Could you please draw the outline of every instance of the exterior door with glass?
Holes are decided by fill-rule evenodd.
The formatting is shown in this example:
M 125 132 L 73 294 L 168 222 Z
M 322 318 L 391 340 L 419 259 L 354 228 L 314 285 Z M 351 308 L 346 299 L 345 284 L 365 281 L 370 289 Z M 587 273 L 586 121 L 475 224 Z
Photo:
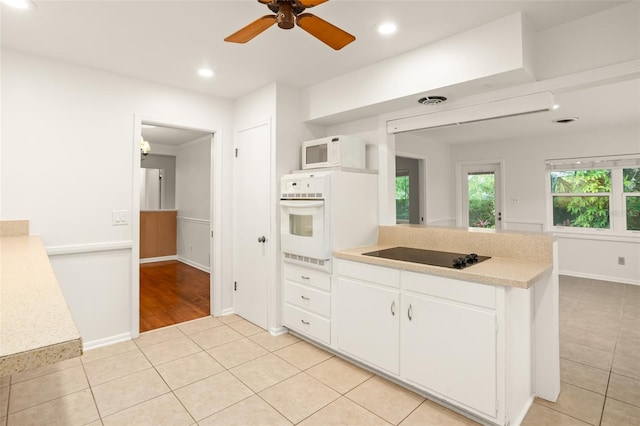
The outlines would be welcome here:
M 488 163 L 486 164 L 469 164 L 461 166 L 461 194 L 462 203 L 459 220 L 459 226 L 480 228 L 497 229 L 502 229 L 502 218 L 503 205 L 502 200 L 501 163 Z

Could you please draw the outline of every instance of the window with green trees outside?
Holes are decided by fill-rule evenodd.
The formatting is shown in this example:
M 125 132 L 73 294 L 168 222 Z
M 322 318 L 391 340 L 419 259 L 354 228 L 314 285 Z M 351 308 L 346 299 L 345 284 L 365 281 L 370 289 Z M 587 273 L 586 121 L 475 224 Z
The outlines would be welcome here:
M 558 169 L 550 171 L 552 218 L 554 227 L 561 227 L 603 230 L 611 230 L 619 233 L 627 231 L 640 231 L 640 167 L 617 167 L 613 166 L 609 168 L 590 168 L 580 169 L 576 167 L 564 170 Z M 600 161 L 594 161 L 590 164 L 596 164 Z

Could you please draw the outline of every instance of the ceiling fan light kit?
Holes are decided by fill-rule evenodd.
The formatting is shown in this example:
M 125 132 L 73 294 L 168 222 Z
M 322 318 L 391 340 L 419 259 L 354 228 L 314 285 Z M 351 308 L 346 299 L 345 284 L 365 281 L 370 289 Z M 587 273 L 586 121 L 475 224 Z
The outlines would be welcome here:
M 339 50 L 355 40 L 354 36 L 326 21 L 312 14 L 303 12 L 308 8 L 319 5 L 329 0 L 258 0 L 258 2 L 266 5 L 275 14 L 263 16 L 224 39 L 226 42 L 246 43 L 273 25 L 277 23 L 279 28 L 288 29 L 298 26 L 335 50 Z

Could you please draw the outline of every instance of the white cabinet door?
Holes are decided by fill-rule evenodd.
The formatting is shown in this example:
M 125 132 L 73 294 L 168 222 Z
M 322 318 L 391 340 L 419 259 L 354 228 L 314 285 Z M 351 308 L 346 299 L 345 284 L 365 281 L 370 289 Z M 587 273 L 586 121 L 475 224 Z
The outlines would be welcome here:
M 496 382 L 497 378 L 496 349 L 496 315 L 494 311 L 437 299 L 433 298 L 403 294 L 403 308 L 401 318 L 401 355 L 402 375 L 405 379 L 494 417 L 496 413 Z
M 368 363 L 394 374 L 399 374 L 399 291 L 376 286 L 343 277 L 339 277 L 336 284 L 337 298 L 334 312 L 337 336 L 337 344 L 339 349 Z

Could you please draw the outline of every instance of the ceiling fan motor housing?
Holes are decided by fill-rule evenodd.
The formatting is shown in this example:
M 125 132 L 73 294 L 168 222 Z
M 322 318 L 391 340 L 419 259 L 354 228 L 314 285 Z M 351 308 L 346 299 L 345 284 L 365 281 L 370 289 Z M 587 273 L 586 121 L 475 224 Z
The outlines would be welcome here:
M 277 14 L 277 19 L 278 27 L 285 29 L 292 29 L 295 25 L 295 17 L 293 8 L 290 2 L 281 2 L 278 9 Z

